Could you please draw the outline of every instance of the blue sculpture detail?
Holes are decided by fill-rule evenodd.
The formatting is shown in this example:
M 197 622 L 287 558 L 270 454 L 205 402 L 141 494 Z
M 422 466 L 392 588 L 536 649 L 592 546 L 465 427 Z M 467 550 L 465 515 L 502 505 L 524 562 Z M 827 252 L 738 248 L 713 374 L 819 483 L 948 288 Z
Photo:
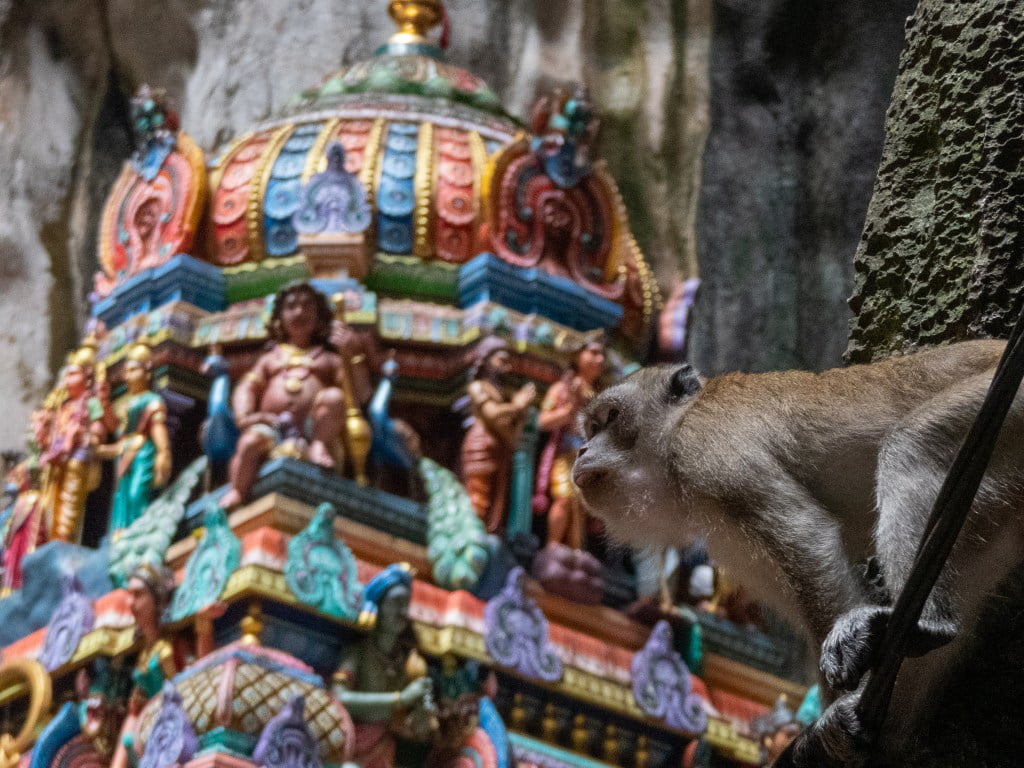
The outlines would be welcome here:
M 389 407 L 398 366 L 392 355 L 381 367 L 382 377 L 368 407 L 367 415 L 371 427 L 372 435 L 370 458 L 378 466 L 389 466 L 411 473 L 416 467 L 417 457 L 408 445 L 404 433 L 396 427 L 396 422 L 389 416 Z
M 213 378 L 207 405 L 207 418 L 204 423 L 202 433 L 202 447 L 212 465 L 222 464 L 230 460 L 234 453 L 240 432 L 235 420 L 230 402 L 230 382 L 228 361 L 217 351 L 213 351 L 204 361 L 202 370 L 204 374 Z

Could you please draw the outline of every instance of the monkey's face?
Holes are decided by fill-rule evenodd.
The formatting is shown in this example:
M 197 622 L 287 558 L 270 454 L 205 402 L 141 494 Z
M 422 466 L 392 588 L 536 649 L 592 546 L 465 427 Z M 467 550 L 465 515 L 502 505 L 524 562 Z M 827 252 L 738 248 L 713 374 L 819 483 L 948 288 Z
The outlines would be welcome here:
M 647 367 L 598 395 L 581 414 L 581 426 L 587 440 L 579 452 L 571 475 L 587 510 L 603 519 L 612 538 L 632 543 L 672 543 L 688 535 L 676 513 L 680 497 L 670 470 L 674 425 L 700 391 L 700 380 L 691 366 Z

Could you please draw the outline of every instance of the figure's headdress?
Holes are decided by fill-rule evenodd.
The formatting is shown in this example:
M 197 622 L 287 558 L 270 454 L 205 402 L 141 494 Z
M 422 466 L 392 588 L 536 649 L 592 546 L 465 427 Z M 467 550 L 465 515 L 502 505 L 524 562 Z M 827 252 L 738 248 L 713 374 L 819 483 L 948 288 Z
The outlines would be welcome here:
M 380 603 L 391 589 L 400 585 L 410 589 L 415 575 L 414 568 L 408 563 L 403 562 L 390 565 L 382 570 L 365 585 L 363 593 L 363 604 L 358 623 L 363 626 L 371 626 L 375 623 Z
M 149 561 L 144 561 L 135 567 L 131 573 L 129 580 L 136 579 L 142 582 L 153 596 L 157 607 L 158 613 L 162 613 L 169 604 L 175 584 L 173 574 L 161 564 L 157 564 Z

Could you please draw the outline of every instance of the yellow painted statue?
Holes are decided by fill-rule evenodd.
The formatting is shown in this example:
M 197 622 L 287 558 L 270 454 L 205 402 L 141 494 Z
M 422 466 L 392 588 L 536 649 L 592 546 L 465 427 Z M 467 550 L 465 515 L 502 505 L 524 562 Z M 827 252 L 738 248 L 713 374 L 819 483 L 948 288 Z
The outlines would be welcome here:
M 40 502 L 47 515 L 47 539 L 76 543 L 80 539 L 83 514 L 87 496 L 98 484 L 100 476 L 95 450 L 117 424 L 110 406 L 107 385 L 101 374 L 98 381 L 94 345 L 88 342 L 69 356 L 62 377 L 62 385 L 50 393 L 42 409 L 33 414 L 32 425 L 42 471 Z

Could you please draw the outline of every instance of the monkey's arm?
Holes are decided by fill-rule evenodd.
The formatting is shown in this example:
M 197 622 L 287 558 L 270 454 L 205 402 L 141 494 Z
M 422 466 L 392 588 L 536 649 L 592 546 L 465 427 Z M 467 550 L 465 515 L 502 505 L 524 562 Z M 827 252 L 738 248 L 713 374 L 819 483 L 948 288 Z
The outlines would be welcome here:
M 863 602 L 863 594 L 855 572 L 845 553 L 839 522 L 804 487 L 781 468 L 761 475 L 763 481 L 759 488 L 749 491 L 749 511 L 740 513 L 739 525 L 756 546 L 759 541 L 781 571 L 785 585 L 790 591 L 815 642 L 820 644 L 839 617 Z

